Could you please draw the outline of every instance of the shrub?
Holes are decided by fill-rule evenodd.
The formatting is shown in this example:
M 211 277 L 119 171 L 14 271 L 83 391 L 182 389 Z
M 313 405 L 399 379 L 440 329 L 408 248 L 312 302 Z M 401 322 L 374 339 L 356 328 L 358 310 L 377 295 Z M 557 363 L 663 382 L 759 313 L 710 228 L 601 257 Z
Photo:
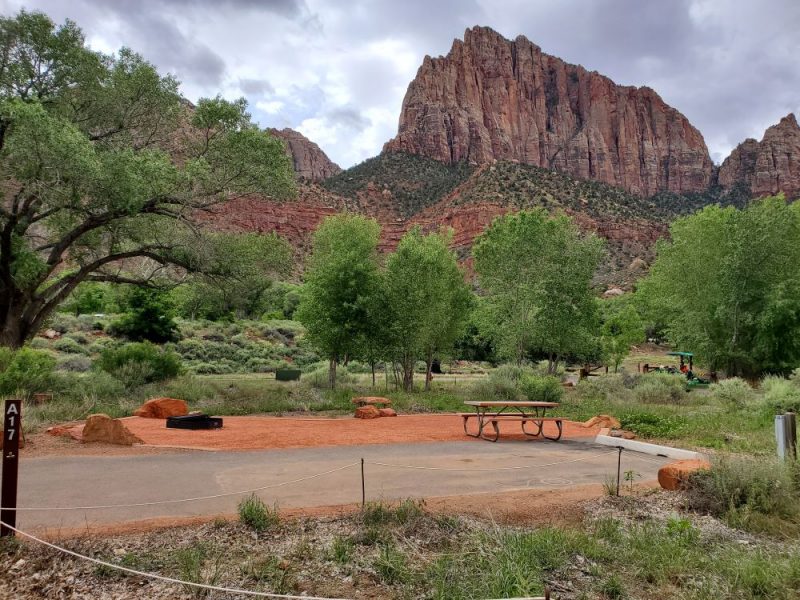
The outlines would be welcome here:
M 625 400 L 630 399 L 631 394 L 624 384 L 623 376 L 619 375 L 605 375 L 598 377 L 589 377 L 579 382 L 576 388 L 578 395 L 585 400 L 597 400 L 605 402 L 611 400 Z
M 69 337 L 64 337 L 53 342 L 53 348 L 60 352 L 74 354 L 81 354 L 85 353 L 85 349 L 76 341 Z
M 0 394 L 5 395 L 15 394 L 19 391 L 30 395 L 36 392 L 47 391 L 53 380 L 53 373 L 56 361 L 48 352 L 25 348 L 13 351 L 7 348 L 0 348 Z
M 128 293 L 124 301 L 126 312 L 122 317 L 109 326 L 109 331 L 115 335 L 121 335 L 135 341 L 149 341 L 159 343 L 174 341 L 178 338 L 178 332 L 177 325 L 174 320 L 173 308 L 167 294 L 159 290 L 142 288 L 132 288 Z
M 329 387 L 329 369 L 327 363 L 316 368 L 312 371 L 301 378 L 313 387 L 323 389 Z M 342 384 L 351 384 L 357 382 L 357 377 L 349 372 L 348 367 L 338 366 L 336 373 L 336 381 L 337 385 Z
M 741 409 L 752 402 L 755 398 L 755 393 L 748 383 L 742 379 L 734 377 L 722 381 L 711 386 L 711 394 L 717 399 L 737 409 Z
M 518 401 L 523 399 L 523 395 L 516 383 L 512 380 L 496 376 L 494 373 L 487 378 L 473 383 L 471 387 L 471 393 L 475 400 L 482 401 Z
M 522 392 L 529 401 L 554 402 L 560 402 L 563 395 L 563 388 L 560 382 L 556 377 L 546 376 L 526 375 L 520 380 L 519 385 Z
M 238 506 L 238 512 L 241 522 L 258 532 L 263 531 L 278 524 L 279 520 L 277 509 L 270 509 L 258 496 L 253 493 L 241 501 Z
M 79 331 L 77 332 L 73 332 L 66 334 L 65 338 L 73 340 L 77 343 L 81 345 L 87 345 L 90 340 L 89 336 L 83 332 Z
M 101 369 L 122 380 L 127 380 L 134 385 L 139 382 L 146 383 L 168 379 L 176 376 L 182 372 L 182 367 L 180 359 L 173 351 L 161 350 L 156 346 L 148 342 L 127 344 L 115 349 L 110 349 L 103 351 L 96 364 Z
M 682 376 L 665 373 L 650 373 L 643 376 L 640 382 L 633 390 L 637 400 L 643 403 L 664 404 L 670 404 L 679 403 L 685 399 L 686 395 L 686 381 Z
M 525 377 L 537 374 L 533 368 L 511 364 L 503 364 L 493 371 L 489 376 L 508 381 L 517 384 Z
M 710 470 L 697 472 L 691 477 L 688 492 L 688 501 L 691 508 L 725 518 L 732 526 L 760 530 L 769 529 L 769 520 L 762 517 L 771 517 L 784 522 L 784 526 L 792 524 L 800 527 L 800 481 L 790 465 L 775 459 L 742 457 L 727 457 L 715 463 Z M 772 526 L 776 532 L 781 530 L 781 524 L 773 522 Z
M 57 369 L 62 371 L 81 372 L 85 372 L 91 370 L 92 362 L 89 357 L 82 355 L 74 355 L 64 358 L 58 362 Z
M 776 376 L 767 376 L 762 382 L 762 388 L 764 391 L 764 406 L 767 411 L 773 414 L 780 414 L 792 409 L 795 412 L 800 412 L 800 385 L 796 385 L 795 381 L 789 380 Z

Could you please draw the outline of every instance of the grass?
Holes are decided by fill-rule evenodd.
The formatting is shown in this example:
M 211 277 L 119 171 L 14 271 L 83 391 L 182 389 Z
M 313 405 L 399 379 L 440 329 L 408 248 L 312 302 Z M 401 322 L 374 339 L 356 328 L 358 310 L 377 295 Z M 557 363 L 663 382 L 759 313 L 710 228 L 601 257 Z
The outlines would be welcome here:
M 262 532 L 278 524 L 280 521 L 277 508 L 270 509 L 257 495 L 251 494 L 240 502 L 237 508 L 240 520 L 243 524 L 257 532 Z

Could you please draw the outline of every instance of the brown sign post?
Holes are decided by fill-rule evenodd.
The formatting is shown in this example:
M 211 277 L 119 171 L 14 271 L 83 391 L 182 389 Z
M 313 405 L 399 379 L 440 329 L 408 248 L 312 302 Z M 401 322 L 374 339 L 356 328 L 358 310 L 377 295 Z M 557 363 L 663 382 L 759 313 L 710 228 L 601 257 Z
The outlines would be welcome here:
M 19 447 L 19 439 L 22 431 L 21 422 L 21 400 L 6 400 L 4 408 L 4 421 L 2 455 L 2 478 L 0 496 L 0 521 L 12 527 L 16 527 L 16 517 Z M 15 532 L 4 525 L 0 525 L 0 537 L 13 536 Z

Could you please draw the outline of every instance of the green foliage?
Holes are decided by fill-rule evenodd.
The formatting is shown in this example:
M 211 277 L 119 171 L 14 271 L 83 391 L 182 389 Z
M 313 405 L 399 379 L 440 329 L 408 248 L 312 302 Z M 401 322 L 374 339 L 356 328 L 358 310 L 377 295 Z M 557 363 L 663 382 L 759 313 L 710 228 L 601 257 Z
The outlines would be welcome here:
M 277 509 L 271 509 L 254 493 L 240 501 L 237 511 L 241 522 L 252 529 L 257 532 L 262 532 L 278 524 L 280 519 L 278 514 Z
M 379 321 L 380 315 L 376 301 L 380 288 L 377 248 L 380 227 L 374 219 L 353 215 L 336 215 L 325 219 L 314 235 L 312 255 L 307 265 L 302 299 L 296 317 L 306 327 L 309 340 L 331 361 L 331 384 L 335 386 L 335 364 L 346 357 L 358 357 L 364 342 Z
M 789 410 L 800 413 L 800 387 L 796 379 L 792 380 L 787 380 L 781 377 L 773 376 L 767 376 L 762 382 L 762 388 L 764 391 L 764 397 L 763 401 L 767 411 L 771 414 L 781 414 Z
M 677 437 L 686 426 L 686 419 L 677 415 L 673 416 L 643 412 L 633 411 L 621 413 L 619 417 L 622 428 L 633 432 L 643 437 L 669 439 Z
M 724 458 L 715 462 L 710 470 L 697 472 L 691 479 L 688 497 L 691 508 L 725 518 L 733 526 L 759 531 L 766 529 L 772 533 L 800 533 L 800 472 L 796 464 L 782 462 L 774 458 L 765 459 L 740 456 Z
M 728 375 L 752 377 L 768 372 L 787 373 L 800 362 L 800 204 L 787 204 L 782 196 L 760 200 L 741 210 L 711 206 L 694 215 L 677 220 L 672 224 L 670 240 L 659 242 L 657 259 L 648 278 L 641 282 L 638 293 L 651 313 L 659 315 L 667 325 L 667 335 L 675 345 L 691 350 L 712 369 L 724 369 Z
M 47 391 L 51 384 L 56 362 L 52 355 L 47 352 L 24 348 L 14 351 L 7 348 L 0 347 L 0 395 L 9 395 L 20 393 L 30 396 L 34 393 Z
M 754 403 L 756 397 L 754 391 L 747 382 L 739 378 L 729 378 L 712 385 L 710 389 L 711 394 L 717 399 L 735 409 L 742 409 Z
M 408 217 L 433 204 L 469 177 L 473 169 L 465 161 L 450 165 L 416 155 L 401 153 L 383 153 L 325 180 L 321 185 L 327 189 L 349 198 L 358 199 L 358 193 L 362 191 L 369 185 L 391 192 L 392 201 L 404 216 Z
M 173 77 L 160 75 L 152 65 L 127 48 L 108 56 L 90 51 L 79 28 L 71 21 L 57 27 L 45 14 L 24 12 L 0 19 L 0 42 L 6 59 L 0 72 L 0 123 L 3 133 L 0 172 L 12 185 L 6 190 L 0 224 L 9 233 L 0 253 L 0 268 L 9 276 L 0 292 L 3 320 L 0 324 L 0 343 L 18 347 L 35 334 L 45 319 L 84 281 L 145 284 L 169 271 L 165 265 L 184 271 L 211 273 L 218 264 L 206 264 L 205 234 L 185 217 L 227 200 L 230 196 L 258 193 L 271 198 L 286 198 L 294 192 L 292 165 L 281 141 L 252 125 L 243 100 L 201 99 L 189 115 Z M 80 291 L 72 306 L 78 312 L 97 305 L 97 298 L 81 297 Z M 230 256 L 219 276 L 227 276 L 238 257 Z
M 687 395 L 686 388 L 686 380 L 684 376 L 680 374 L 658 373 L 648 373 L 641 378 L 634 391 L 637 400 L 643 403 L 658 404 L 669 404 L 680 403 L 685 400 Z
M 544 210 L 539 209 L 498 217 L 476 241 L 473 251 L 480 286 L 486 293 L 486 307 L 485 330 L 490 332 L 500 353 L 519 362 L 526 358 L 548 357 L 552 371 L 559 360 L 574 358 L 588 360 L 600 354 L 596 337 L 596 306 L 590 287 L 590 282 L 602 254 L 602 242 L 595 236 L 583 236 L 567 216 L 550 218 Z
M 76 315 L 114 312 L 117 308 L 113 291 L 108 284 L 88 282 L 83 282 L 74 289 L 62 306 L 62 310 L 73 313 Z
M 168 294 L 161 290 L 135 287 L 131 287 L 124 296 L 121 301 L 122 306 L 126 311 L 122 317 L 110 325 L 109 332 L 115 335 L 122 335 L 133 341 L 148 341 L 158 343 L 174 341 L 178 338 L 178 329 L 174 319 L 174 310 Z
M 544 376 L 528 375 L 520 380 L 520 388 L 526 399 L 530 401 L 551 402 L 560 402 L 564 392 L 564 390 L 559 379 L 551 376 Z
M 634 305 L 629 296 L 599 300 L 602 325 L 600 332 L 600 341 L 604 355 L 617 372 L 623 360 L 629 353 L 632 345 L 644 341 L 645 331 L 644 325 Z
M 174 377 L 181 373 L 182 369 L 180 358 L 173 351 L 162 349 L 148 342 L 126 344 L 118 348 L 113 348 L 103 351 L 96 364 L 100 369 L 109 373 L 122 380 L 135 384 L 148 383 L 156 381 L 160 381 Z
M 385 279 L 385 303 L 390 314 L 389 331 L 394 358 L 402 365 L 404 390 L 413 389 L 413 367 L 416 359 L 424 359 L 429 368 L 436 354 L 449 352 L 465 328 L 472 302 L 472 295 L 467 286 L 454 254 L 448 247 L 453 233 L 437 233 L 423 235 L 417 227 L 403 236 L 396 250 L 387 260 Z M 426 377 L 426 390 L 430 382 Z

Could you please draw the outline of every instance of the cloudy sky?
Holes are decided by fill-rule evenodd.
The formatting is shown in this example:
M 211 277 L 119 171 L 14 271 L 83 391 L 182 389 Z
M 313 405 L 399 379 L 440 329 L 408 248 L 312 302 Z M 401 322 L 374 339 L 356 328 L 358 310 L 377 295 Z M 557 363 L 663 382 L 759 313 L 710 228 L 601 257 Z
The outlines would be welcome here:
M 379 153 L 383 143 L 395 135 L 402 98 L 424 56 L 446 54 L 455 38 L 474 25 L 489 25 L 511 39 L 522 33 L 549 53 L 607 75 L 620 84 L 651 86 L 702 131 L 715 162 L 720 162 L 738 142 L 749 136 L 760 139 L 765 128 L 788 113 L 800 111 L 800 0 L 354 0 L 338 2 L 315 0 L 0 0 L 0 12 L 8 16 L 21 8 L 44 11 L 59 23 L 70 17 L 84 29 L 91 47 L 108 53 L 127 45 L 181 80 L 184 95 L 193 101 L 203 96 L 247 97 L 254 120 L 264 126 L 296 128 L 317 143 L 343 168 Z

